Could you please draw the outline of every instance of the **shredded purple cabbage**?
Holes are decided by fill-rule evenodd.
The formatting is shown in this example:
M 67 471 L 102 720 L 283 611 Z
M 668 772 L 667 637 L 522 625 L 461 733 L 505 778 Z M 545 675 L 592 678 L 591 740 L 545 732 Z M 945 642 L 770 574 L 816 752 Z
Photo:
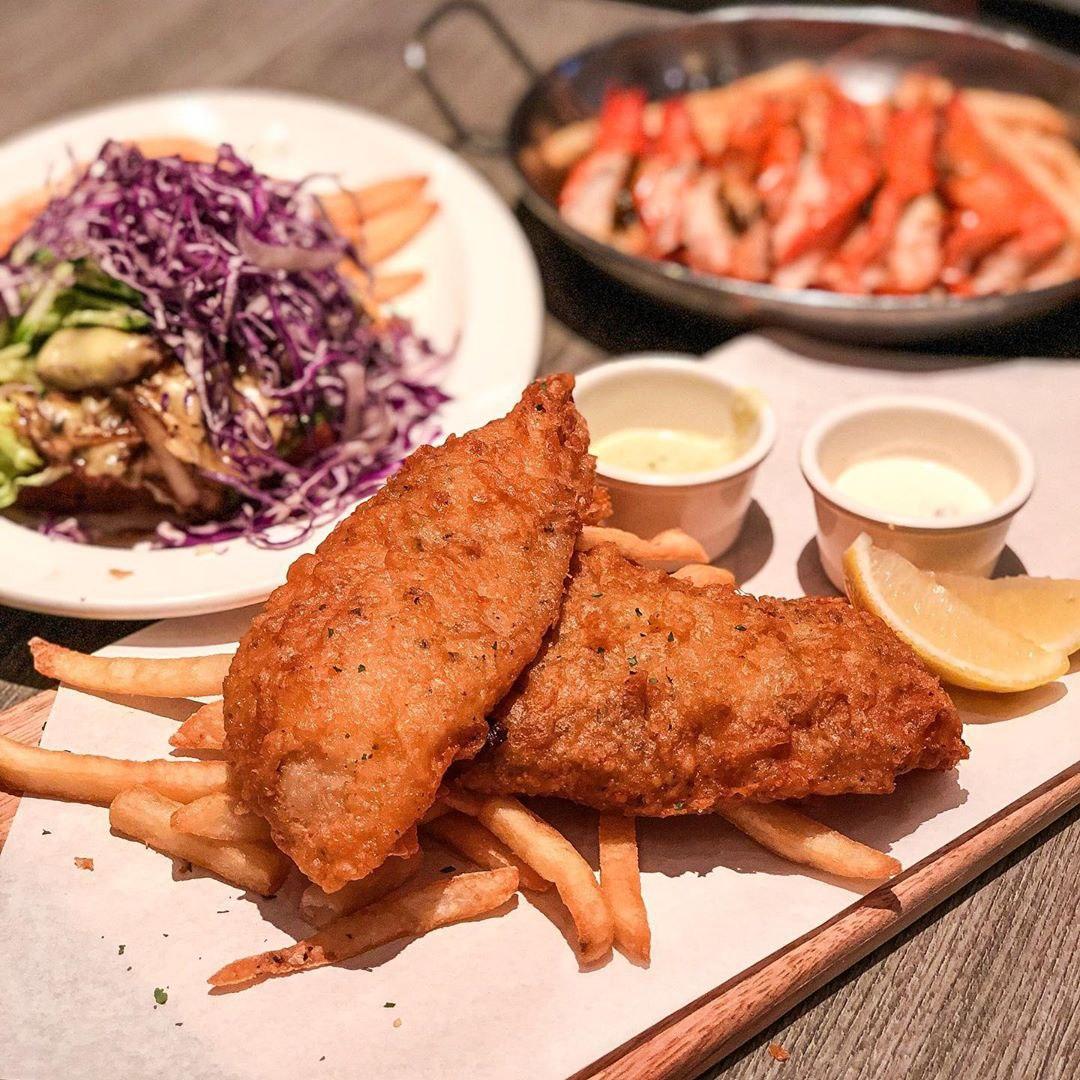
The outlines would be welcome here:
M 76 518 L 70 516 L 61 518 L 51 514 L 45 514 L 39 524 L 38 532 L 47 537 L 82 543 L 88 543 L 90 539 L 83 527 Z
M 228 521 L 161 526 L 161 543 L 177 547 L 244 536 L 265 547 L 290 545 L 378 488 L 414 446 L 436 435 L 433 413 L 448 399 L 432 381 L 445 359 L 400 320 L 379 327 L 360 311 L 338 266 L 344 257 L 360 261 L 348 242 L 333 230 L 303 183 L 268 178 L 223 144 L 214 163 L 193 163 L 174 158 L 146 158 L 135 148 L 109 141 L 69 192 L 52 200 L 0 270 L 0 297 L 12 315 L 44 272 L 30 256 L 44 249 L 60 260 L 84 258 L 140 293 L 157 337 L 180 359 L 198 395 L 209 442 L 227 467 L 222 473 L 205 472 L 241 495 L 240 508 Z M 297 461 L 305 439 L 277 446 L 271 428 L 281 422 L 302 436 L 328 424 L 332 438 Z M 234 391 L 235 376 L 253 375 L 265 403 L 261 409 Z

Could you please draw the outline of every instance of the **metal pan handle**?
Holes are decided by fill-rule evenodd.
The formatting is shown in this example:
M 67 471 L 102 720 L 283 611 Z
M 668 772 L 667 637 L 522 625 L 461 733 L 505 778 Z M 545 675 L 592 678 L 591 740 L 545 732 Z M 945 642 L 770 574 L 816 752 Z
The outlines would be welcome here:
M 507 55 L 532 80 L 538 76 L 538 70 L 500 20 L 484 5 L 474 0 L 450 0 L 434 10 L 417 28 L 404 50 L 404 61 L 407 67 L 414 72 L 435 105 L 453 131 L 452 146 L 456 148 L 466 147 L 481 153 L 495 154 L 504 152 L 507 148 L 504 136 L 488 132 L 475 131 L 461 118 L 453 105 L 433 77 L 428 58 L 427 41 L 432 31 L 448 17 L 457 14 L 470 15 L 486 25 L 491 34 Z

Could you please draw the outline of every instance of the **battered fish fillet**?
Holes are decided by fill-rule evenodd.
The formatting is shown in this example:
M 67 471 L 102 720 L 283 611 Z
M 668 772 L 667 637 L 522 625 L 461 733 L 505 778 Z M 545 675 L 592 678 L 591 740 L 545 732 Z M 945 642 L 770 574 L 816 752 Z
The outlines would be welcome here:
M 945 770 L 967 756 L 958 713 L 936 679 L 882 622 L 838 599 L 758 600 L 720 586 L 698 587 L 636 566 L 607 545 L 577 557 L 560 621 L 537 658 L 493 715 L 493 746 L 462 771 L 461 784 L 481 792 L 558 796 L 605 811 L 652 816 L 711 811 L 727 799 L 778 800 L 821 794 L 891 792 L 897 775 L 915 769 Z
M 417 450 L 380 492 L 335 529 L 314 554 L 299 558 L 240 644 L 224 686 L 225 745 L 246 802 L 269 822 L 274 840 L 311 880 L 330 891 L 367 874 L 392 853 L 432 802 L 440 780 L 453 760 L 475 754 L 488 736 L 486 717 L 537 653 L 545 633 L 558 616 L 576 536 L 593 493 L 594 470 L 585 424 L 572 404 L 573 377 L 559 376 L 532 385 L 510 415 L 442 446 Z

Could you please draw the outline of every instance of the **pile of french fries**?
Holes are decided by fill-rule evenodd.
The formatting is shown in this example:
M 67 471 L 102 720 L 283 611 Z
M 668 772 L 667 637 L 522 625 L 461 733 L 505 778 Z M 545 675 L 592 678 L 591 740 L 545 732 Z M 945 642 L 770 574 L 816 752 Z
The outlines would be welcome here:
M 477 795 L 445 785 L 419 826 L 420 850 L 406 845 L 369 876 L 328 894 L 312 883 L 302 893 L 299 912 L 317 932 L 293 945 L 235 961 L 209 977 L 213 987 L 245 987 L 266 978 L 337 963 L 393 941 L 497 911 L 520 889 L 541 892 L 554 886 L 573 922 L 581 964 L 603 961 L 615 946 L 634 964 L 648 965 L 652 937 L 641 888 L 635 818 L 604 814 L 599 817 L 599 876 L 568 839 L 515 797 Z M 107 806 L 112 829 L 174 858 L 199 866 L 236 887 L 266 896 L 275 894 L 295 867 L 274 844 L 266 821 L 246 809 L 235 793 L 227 761 L 209 757 L 226 749 L 221 699 L 197 707 L 169 739 L 172 746 L 199 759 L 135 761 L 41 749 L 0 737 L 0 787 L 28 794 Z M 38 672 L 74 687 L 99 694 L 197 698 L 220 693 L 230 654 L 162 659 L 88 656 L 35 638 L 30 644 Z M 901 870 L 897 861 L 808 818 L 787 804 L 742 803 L 726 806 L 721 816 L 766 848 L 791 861 L 830 874 L 862 881 L 883 881 Z M 649 541 L 615 529 L 585 528 L 579 546 L 614 543 L 631 559 L 659 564 L 686 563 L 675 574 L 697 586 L 735 586 L 730 572 L 707 564 L 699 544 L 680 530 L 668 530 Z M 429 840 L 453 851 L 478 868 L 476 872 L 423 877 L 423 848 Z

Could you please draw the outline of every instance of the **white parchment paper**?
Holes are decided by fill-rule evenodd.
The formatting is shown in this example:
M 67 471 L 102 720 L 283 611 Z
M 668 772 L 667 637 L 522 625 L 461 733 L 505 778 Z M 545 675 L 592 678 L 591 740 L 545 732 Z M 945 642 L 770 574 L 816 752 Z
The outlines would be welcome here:
M 445 929 L 339 967 L 271 981 L 240 993 L 211 995 L 204 980 L 223 963 L 302 934 L 293 888 L 271 901 L 256 900 L 197 872 L 183 875 L 168 859 L 109 832 L 103 809 L 25 798 L 0 861 L 0 1074 L 7 1080 L 176 1076 L 188 1080 L 315 1077 L 428 1078 L 560 1078 L 572 1073 L 840 912 L 859 896 L 840 882 L 800 872 L 767 854 L 720 821 L 644 822 L 641 832 L 645 895 L 653 930 L 653 966 L 643 971 L 616 955 L 606 966 L 582 974 L 558 927 L 523 898 L 508 915 Z M 814 554 L 812 502 L 796 467 L 799 439 L 812 418 L 835 402 L 870 392 L 937 392 L 990 410 L 1007 419 L 1034 447 L 1040 472 L 1036 493 L 1010 534 L 1010 570 L 1080 577 L 1080 500 L 1075 493 L 1080 455 L 1080 365 L 1047 360 L 939 367 L 916 358 L 902 371 L 877 366 L 864 356 L 830 348 L 827 356 L 809 359 L 761 337 L 746 337 L 725 347 L 711 360 L 766 392 L 777 411 L 781 436 L 759 476 L 753 514 L 729 559 L 751 591 L 788 595 L 829 590 Z M 1080 759 L 1080 685 L 1075 674 L 1038 692 L 995 700 L 963 695 L 971 757 L 956 773 L 908 776 L 893 797 L 816 800 L 811 811 L 860 839 L 887 848 L 907 865 L 920 860 Z M 174 702 L 113 702 L 63 690 L 42 739 L 45 746 L 137 757 L 162 756 L 169 733 L 192 706 Z M 161 655 L 230 647 L 251 614 L 237 613 L 158 624 L 130 639 L 141 651 Z M 549 803 L 542 808 L 595 860 L 594 819 Z M 94 872 L 74 868 L 76 856 L 93 857 Z M 154 988 L 167 989 L 168 1002 L 155 1008 Z

